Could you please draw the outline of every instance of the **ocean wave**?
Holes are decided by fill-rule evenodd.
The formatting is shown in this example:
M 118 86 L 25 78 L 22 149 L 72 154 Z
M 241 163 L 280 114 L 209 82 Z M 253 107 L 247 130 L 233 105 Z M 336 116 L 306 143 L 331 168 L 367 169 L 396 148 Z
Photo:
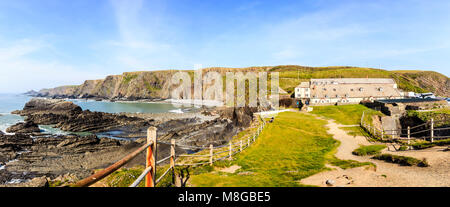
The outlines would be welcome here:
M 29 181 L 26 179 L 11 179 L 11 180 L 6 183 L 9 184 L 16 184 L 23 183 Z
M 185 113 L 180 109 L 176 109 L 174 110 L 169 110 L 170 113 Z

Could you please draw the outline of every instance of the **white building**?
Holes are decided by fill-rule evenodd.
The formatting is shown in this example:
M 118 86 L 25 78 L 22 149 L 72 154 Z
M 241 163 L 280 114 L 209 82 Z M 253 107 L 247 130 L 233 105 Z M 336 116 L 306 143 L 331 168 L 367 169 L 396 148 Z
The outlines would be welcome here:
M 343 78 L 339 79 L 312 79 L 308 82 L 303 82 L 295 88 L 295 98 L 307 101 L 312 105 L 343 103 L 358 103 L 364 100 L 368 100 L 372 101 L 378 99 L 387 99 L 402 98 L 403 96 L 397 88 L 397 85 L 394 80 L 390 79 L 370 78 Z

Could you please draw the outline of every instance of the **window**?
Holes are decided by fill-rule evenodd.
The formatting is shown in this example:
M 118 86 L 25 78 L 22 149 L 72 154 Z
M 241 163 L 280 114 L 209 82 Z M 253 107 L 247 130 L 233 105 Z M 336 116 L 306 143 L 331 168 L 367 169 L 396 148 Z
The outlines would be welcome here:
M 359 87 L 359 91 L 363 91 L 363 90 L 362 86 L 360 89 Z
M 328 95 L 325 95 L 325 98 L 328 98 Z
M 334 88 L 333 91 L 336 91 L 336 88 Z
M 383 92 L 383 88 L 381 87 L 377 89 L 381 92 L 382 90 Z
M 354 89 L 349 89 L 352 91 L 354 91 Z
M 337 94 L 334 96 L 337 98 L 339 98 L 339 95 Z
M 324 88 L 322 89 L 325 91 L 328 89 Z

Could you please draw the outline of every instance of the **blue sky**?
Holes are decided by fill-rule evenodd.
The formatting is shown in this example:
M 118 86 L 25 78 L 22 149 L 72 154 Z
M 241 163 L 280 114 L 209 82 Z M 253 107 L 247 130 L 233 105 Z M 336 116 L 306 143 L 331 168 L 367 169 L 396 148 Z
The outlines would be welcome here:
M 126 71 L 172 69 L 193 69 L 195 65 L 210 66 L 237 67 L 293 64 L 312 66 L 333 66 L 342 65 L 383 68 L 391 70 L 404 69 L 435 70 L 450 77 L 450 8 L 449 0 L 402 0 L 390 1 L 363 0 L 357 1 L 335 0 L 284 1 L 178 0 L 147 1 L 139 0 L 78 0 L 74 1 L 56 0 L 0 0 L 0 92 L 19 92 L 63 85 L 81 84 L 85 79 L 98 79 L 110 74 L 120 74 Z

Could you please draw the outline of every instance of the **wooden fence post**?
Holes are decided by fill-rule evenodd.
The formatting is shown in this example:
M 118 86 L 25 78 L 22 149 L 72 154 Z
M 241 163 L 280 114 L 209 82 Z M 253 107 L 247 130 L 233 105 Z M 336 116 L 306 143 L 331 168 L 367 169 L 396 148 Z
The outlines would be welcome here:
M 240 144 L 240 150 L 242 153 L 243 149 L 243 141 L 241 139 Z
M 147 143 L 153 143 L 147 149 L 146 164 L 146 168 L 150 167 L 151 166 L 152 168 L 148 174 L 147 173 L 146 178 L 145 187 L 155 187 L 156 175 L 156 170 L 157 144 L 156 131 L 157 131 L 156 127 L 149 127 L 147 131 Z
M 209 159 L 210 165 L 213 165 L 213 146 L 214 145 L 210 144 L 210 161 Z
M 408 141 L 408 145 L 410 145 L 410 126 L 408 126 L 407 129 L 407 135 Z M 408 147 L 409 149 L 409 146 Z
M 232 157 L 232 143 L 230 140 L 229 145 L 229 159 L 233 158 Z
M 384 129 L 381 129 L 381 139 L 383 142 L 384 136 Z
M 175 172 L 175 161 L 176 157 L 174 156 L 176 156 L 175 151 L 175 139 L 171 139 L 171 151 L 170 149 L 171 155 L 170 162 L 170 166 L 172 170 L 172 182 L 175 186 L 175 181 L 176 177 Z
M 250 139 L 247 139 L 247 148 L 250 144 Z
M 432 143 L 434 140 L 434 120 L 432 117 L 431 122 L 431 124 L 430 137 Z
M 361 118 L 361 123 L 363 123 L 364 122 L 363 118 L 365 113 L 365 111 L 363 111 Z

